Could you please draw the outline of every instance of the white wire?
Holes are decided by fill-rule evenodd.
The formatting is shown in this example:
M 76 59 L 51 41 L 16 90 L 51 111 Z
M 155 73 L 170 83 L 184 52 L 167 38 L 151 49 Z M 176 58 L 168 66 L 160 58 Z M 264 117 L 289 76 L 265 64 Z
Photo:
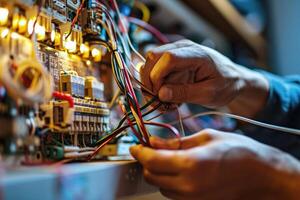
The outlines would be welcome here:
M 178 105 L 176 105 L 177 112 L 179 120 L 180 127 L 182 136 L 185 136 L 186 135 L 185 132 L 182 118 L 180 110 Z
M 274 125 L 266 123 L 265 123 L 251 119 L 244 117 L 232 114 L 215 111 L 207 111 L 209 112 L 204 112 L 189 116 L 183 118 L 183 120 L 189 119 L 190 118 L 194 118 L 204 116 L 213 115 L 224 116 L 241 121 L 242 121 L 258 126 L 274 130 L 288 133 L 298 135 L 300 135 L 300 130 L 281 126 Z
M 129 46 L 132 50 L 141 60 L 141 61 L 146 62 L 145 58 L 134 48 L 129 37 L 128 32 L 126 29 L 125 34 L 126 38 L 128 42 Z M 113 0 L 115 3 L 116 7 L 116 11 L 117 15 L 120 20 L 120 22 L 124 28 L 126 28 L 125 23 L 124 25 L 123 19 L 119 10 L 119 8 L 117 2 L 114 0 Z

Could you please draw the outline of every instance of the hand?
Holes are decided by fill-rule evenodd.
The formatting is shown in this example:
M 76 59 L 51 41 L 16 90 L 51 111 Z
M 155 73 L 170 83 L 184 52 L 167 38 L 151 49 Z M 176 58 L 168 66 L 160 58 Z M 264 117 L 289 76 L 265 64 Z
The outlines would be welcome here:
M 265 104 L 268 92 L 268 83 L 264 77 L 258 73 L 237 65 L 227 58 L 216 51 L 207 47 L 202 46 L 187 40 L 181 41 L 165 45 L 148 52 L 145 65 L 141 69 L 141 78 L 146 87 L 152 90 L 154 94 L 158 94 L 161 101 L 175 103 L 191 103 L 200 104 L 207 107 L 214 108 L 229 105 L 234 101 L 239 103 L 235 103 L 230 107 L 238 111 L 235 113 L 244 112 L 246 106 L 250 113 L 242 113 L 248 116 L 259 111 Z M 249 98 L 256 99 L 252 102 L 249 102 Z M 243 105 L 243 101 L 247 106 Z
M 164 140 L 156 138 L 151 138 L 151 145 L 157 149 L 153 149 L 139 145 L 135 146 L 130 149 L 131 153 L 144 167 L 144 178 L 151 184 L 155 185 L 160 188 L 162 194 L 167 197 L 173 199 L 280 199 L 298 199 L 300 186 L 299 181 L 299 163 L 292 157 L 274 148 L 264 145 L 244 136 L 211 130 L 204 130 L 197 134 L 192 136 L 180 139 Z

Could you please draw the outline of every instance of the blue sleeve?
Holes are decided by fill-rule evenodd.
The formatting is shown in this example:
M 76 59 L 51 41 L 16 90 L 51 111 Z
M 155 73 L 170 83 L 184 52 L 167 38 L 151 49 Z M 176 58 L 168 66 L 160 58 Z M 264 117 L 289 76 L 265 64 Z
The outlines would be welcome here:
M 296 75 L 284 77 L 280 77 L 270 73 L 263 71 L 259 71 L 266 77 L 268 81 L 270 86 L 269 90 L 269 94 L 267 103 L 264 109 L 257 115 L 256 120 L 276 125 L 284 126 L 292 128 L 300 129 L 300 75 Z M 271 130 L 250 125 L 248 125 L 242 128 L 243 132 L 248 136 L 261 142 L 278 148 L 291 154 L 299 159 L 300 159 L 300 136 L 293 135 L 286 133 Z M 256 101 L 253 98 L 252 101 Z

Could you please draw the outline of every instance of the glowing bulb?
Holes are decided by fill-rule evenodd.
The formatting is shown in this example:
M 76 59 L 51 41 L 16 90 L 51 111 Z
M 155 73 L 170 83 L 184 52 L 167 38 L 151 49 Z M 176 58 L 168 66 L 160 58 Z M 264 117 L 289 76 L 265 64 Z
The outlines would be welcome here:
M 87 60 L 86 63 L 89 67 L 91 65 L 91 61 L 89 60 Z
M 76 52 L 76 41 L 67 40 L 65 43 L 65 47 L 68 51 L 72 53 Z
M 27 21 L 25 17 L 23 16 L 21 16 L 18 23 L 18 28 L 20 33 L 24 33 L 26 30 L 26 25 Z
M 5 38 L 9 33 L 9 29 L 7 28 L 6 28 L 2 30 L 1 33 L 1 38 Z
M 99 49 L 95 48 L 93 48 L 91 52 L 91 54 L 94 59 L 94 61 L 98 62 L 99 61 L 101 60 L 101 53 Z
M 45 31 L 45 27 L 40 25 L 36 23 L 35 28 L 35 32 L 37 36 L 37 40 L 44 40 L 46 35 Z
M 82 44 L 80 46 L 80 50 L 81 54 L 83 54 L 87 51 L 89 50 L 87 46 L 88 45 Z
M 84 58 L 88 58 L 89 56 L 89 49 L 88 45 L 84 44 L 81 44 L 80 47 L 80 52 Z
M 28 22 L 27 31 L 30 36 L 33 32 L 33 28 L 35 21 L 34 19 L 30 19 Z
M 53 42 L 55 41 L 56 34 L 55 30 L 52 30 L 51 33 L 50 38 L 52 43 Z
M 13 39 L 17 39 L 19 36 L 16 32 L 12 32 L 11 35 L 12 40 Z
M 102 54 L 100 53 L 99 49 L 95 48 L 93 48 L 91 52 L 92 56 L 92 57 L 96 57 Z
M 5 25 L 6 24 L 8 20 L 9 10 L 6 8 L 0 8 L 0 25 Z

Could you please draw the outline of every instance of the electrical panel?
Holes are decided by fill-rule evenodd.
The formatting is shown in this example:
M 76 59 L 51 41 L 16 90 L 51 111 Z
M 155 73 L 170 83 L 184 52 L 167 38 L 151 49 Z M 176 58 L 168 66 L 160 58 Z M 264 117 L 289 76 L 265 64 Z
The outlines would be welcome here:
M 93 0 L 12 0 L 10 1 L 0 1 L 0 134 L 0 153 L 4 158 L 17 157 L 22 164 L 35 164 L 51 162 L 70 158 L 85 159 L 94 152 L 96 142 L 107 135 L 112 130 L 112 124 L 110 120 L 111 111 L 109 103 L 114 93 L 111 74 L 106 72 L 111 68 L 109 63 L 105 60 L 108 50 L 101 42 L 106 41 L 107 37 L 101 17 L 106 17 L 95 8 L 101 6 L 101 1 Z M 118 143 L 115 139 L 96 155 L 97 158 L 117 154 Z M 132 143 L 133 139 L 125 140 L 125 143 Z

